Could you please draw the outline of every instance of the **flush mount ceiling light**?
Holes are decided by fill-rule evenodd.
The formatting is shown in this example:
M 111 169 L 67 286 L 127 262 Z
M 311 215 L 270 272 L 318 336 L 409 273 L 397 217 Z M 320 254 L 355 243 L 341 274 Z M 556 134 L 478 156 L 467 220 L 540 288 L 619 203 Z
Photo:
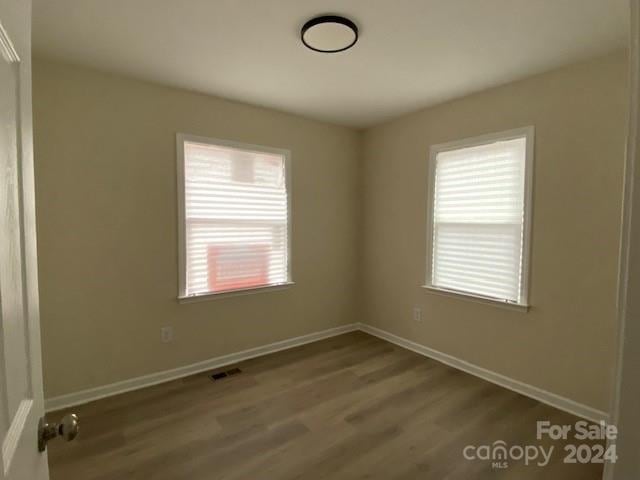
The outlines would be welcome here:
M 301 30 L 301 39 L 305 46 L 314 51 L 326 53 L 337 53 L 351 48 L 358 41 L 358 29 L 354 22 L 346 18 L 339 16 L 329 16 L 327 15 L 314 18 L 305 23 Z

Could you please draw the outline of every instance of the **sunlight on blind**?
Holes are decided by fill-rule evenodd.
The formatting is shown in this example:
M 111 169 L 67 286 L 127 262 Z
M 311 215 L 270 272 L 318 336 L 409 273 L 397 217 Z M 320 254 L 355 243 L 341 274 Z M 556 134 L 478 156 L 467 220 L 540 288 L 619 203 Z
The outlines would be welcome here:
M 522 275 L 526 143 L 525 137 L 489 144 L 441 152 L 436 156 L 433 222 L 432 285 L 438 287 L 485 296 L 516 303 L 520 302 Z
M 186 249 L 186 295 L 193 295 L 205 293 L 230 291 L 286 283 L 288 279 L 288 210 L 285 157 L 279 154 L 258 152 L 186 141 L 184 145 Z

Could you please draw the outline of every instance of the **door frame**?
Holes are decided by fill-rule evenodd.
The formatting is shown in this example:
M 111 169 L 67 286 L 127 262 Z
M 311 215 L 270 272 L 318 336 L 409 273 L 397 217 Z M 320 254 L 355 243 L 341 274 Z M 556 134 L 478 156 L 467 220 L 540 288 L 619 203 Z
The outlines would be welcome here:
M 640 412 L 637 412 L 637 403 L 640 396 L 640 381 L 637 381 L 633 371 L 634 366 L 640 365 L 640 0 L 629 0 L 630 17 L 629 68 L 629 105 L 624 174 L 622 221 L 618 275 L 617 320 L 618 335 L 616 349 L 615 374 L 610 406 L 610 422 L 618 427 L 619 434 L 616 443 L 619 458 L 616 464 L 606 463 L 603 479 L 609 480 L 626 480 L 640 476 Z

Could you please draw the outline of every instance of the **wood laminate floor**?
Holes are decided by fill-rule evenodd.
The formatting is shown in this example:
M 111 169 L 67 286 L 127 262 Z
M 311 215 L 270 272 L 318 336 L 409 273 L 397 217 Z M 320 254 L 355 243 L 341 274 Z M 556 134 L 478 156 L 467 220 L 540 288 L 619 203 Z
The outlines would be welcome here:
M 411 480 L 504 479 L 589 480 L 602 478 L 602 465 L 563 465 L 563 443 L 536 440 L 536 421 L 545 419 L 558 424 L 574 424 L 578 419 L 533 400 L 438 363 L 361 332 L 355 332 L 237 364 L 243 373 L 215 381 L 202 374 L 105 399 L 72 409 L 81 417 L 81 433 L 73 444 L 55 440 L 48 445 L 52 480 L 170 480 L 177 479 L 202 480 L 385 479 Z M 463 456 L 464 446 L 490 444 L 501 439 L 511 445 L 556 445 L 550 466 L 543 468 L 512 461 L 507 469 L 493 469 L 489 461 L 466 461 Z M 65 411 L 48 414 L 49 420 L 57 420 Z

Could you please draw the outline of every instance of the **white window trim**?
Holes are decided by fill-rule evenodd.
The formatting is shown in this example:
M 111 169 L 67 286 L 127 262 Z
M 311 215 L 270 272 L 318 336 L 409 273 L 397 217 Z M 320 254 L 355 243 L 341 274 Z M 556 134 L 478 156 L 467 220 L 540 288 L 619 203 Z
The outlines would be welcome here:
M 178 266 L 179 282 L 178 299 L 179 303 L 190 303 L 194 302 L 281 290 L 295 284 L 293 281 L 292 264 L 292 191 L 291 154 L 290 150 L 245 143 L 182 133 L 176 133 L 177 162 L 178 226 Z M 208 292 L 186 296 L 186 225 L 185 202 L 185 180 L 184 175 L 185 167 L 184 142 L 191 142 L 221 146 L 264 153 L 283 155 L 285 162 L 285 179 L 287 195 L 287 281 L 279 283 L 221 292 Z
M 430 293 L 443 294 L 459 298 L 526 311 L 530 308 L 529 301 L 530 265 L 530 253 L 533 206 L 533 183 L 535 126 L 528 126 L 520 128 L 473 137 L 440 144 L 432 145 L 430 151 L 427 183 L 428 187 L 427 205 L 426 270 L 424 289 Z M 494 142 L 511 140 L 526 137 L 525 176 L 523 248 L 522 253 L 522 274 L 520 302 L 511 302 L 467 292 L 448 289 L 432 285 L 433 227 L 433 208 L 435 188 L 435 178 L 436 156 L 442 152 L 464 148 L 477 146 Z

